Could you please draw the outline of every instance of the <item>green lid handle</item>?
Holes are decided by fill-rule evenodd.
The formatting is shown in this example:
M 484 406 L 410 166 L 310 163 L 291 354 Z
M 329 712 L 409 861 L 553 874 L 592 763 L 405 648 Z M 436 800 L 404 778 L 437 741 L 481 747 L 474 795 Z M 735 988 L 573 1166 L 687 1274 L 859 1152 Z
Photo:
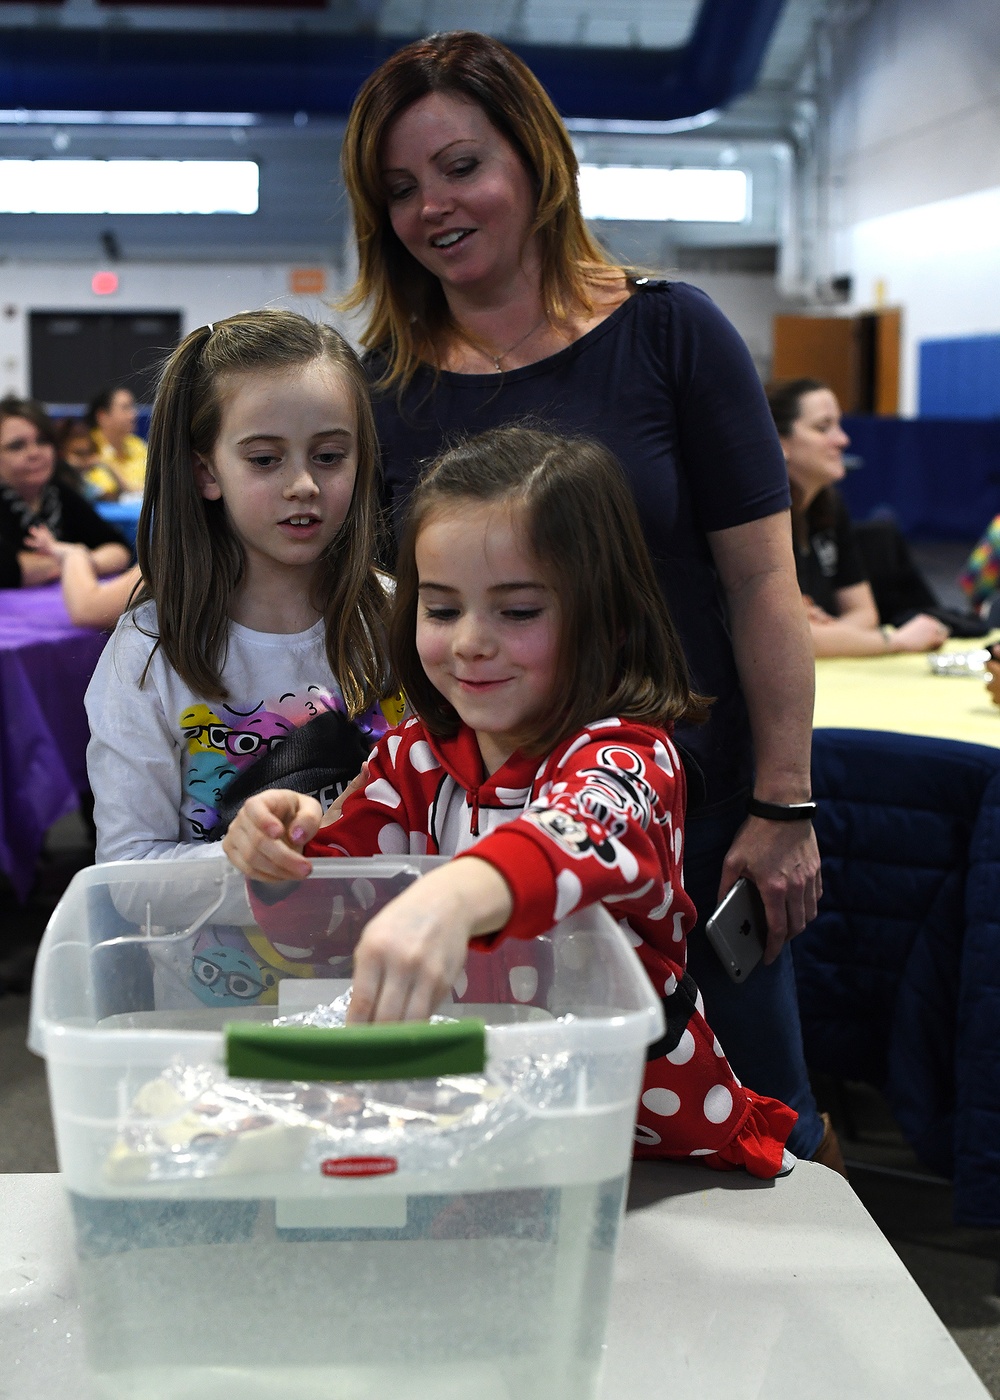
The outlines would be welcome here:
M 471 1018 L 452 1022 L 408 1022 L 354 1025 L 341 1028 L 299 1026 L 285 1027 L 239 1021 L 225 1024 L 227 1072 L 233 1077 L 285 1081 L 356 1081 L 434 1078 L 444 1075 L 482 1072 L 486 1061 L 484 1020 Z

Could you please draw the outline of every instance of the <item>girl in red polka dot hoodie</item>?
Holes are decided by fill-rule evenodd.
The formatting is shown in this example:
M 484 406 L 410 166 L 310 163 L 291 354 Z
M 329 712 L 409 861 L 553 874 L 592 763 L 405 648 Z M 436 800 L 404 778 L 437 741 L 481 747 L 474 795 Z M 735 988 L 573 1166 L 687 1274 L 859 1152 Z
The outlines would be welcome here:
M 796 1114 L 784 1105 L 739 1085 L 705 1019 L 700 995 L 686 971 L 686 936 L 696 917 L 681 876 L 685 779 L 668 727 L 703 715 L 707 702 L 691 693 L 680 645 L 657 588 L 630 493 L 614 459 L 600 446 L 518 427 L 487 432 L 447 452 L 428 471 L 413 495 L 400 553 L 390 645 L 394 665 L 416 715 L 377 743 L 363 774 L 331 819 L 313 798 L 275 789 L 248 800 L 223 841 L 228 856 L 254 881 L 303 880 L 312 856 L 421 853 L 459 856 L 413 883 L 368 923 L 355 952 L 351 1019 L 387 1021 L 427 1017 L 461 975 L 471 940 L 533 939 L 573 910 L 601 900 L 625 928 L 665 1005 L 667 1033 L 649 1052 L 636 1129 L 637 1157 L 699 1158 L 712 1166 L 775 1176 Z M 323 889 L 312 882 L 285 890 L 250 887 L 256 915 L 268 932 L 328 919 L 329 912 L 312 908 Z M 540 981 L 533 994 L 544 1002 L 546 968 L 539 956 L 527 957 Z M 464 997 L 490 999 L 470 984 Z

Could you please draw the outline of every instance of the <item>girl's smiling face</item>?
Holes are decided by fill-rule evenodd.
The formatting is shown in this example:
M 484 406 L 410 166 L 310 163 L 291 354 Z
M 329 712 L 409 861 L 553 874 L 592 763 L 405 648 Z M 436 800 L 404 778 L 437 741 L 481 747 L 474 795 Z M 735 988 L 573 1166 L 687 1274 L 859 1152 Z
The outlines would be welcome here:
M 352 498 L 357 466 L 357 423 L 352 391 L 343 374 L 322 359 L 283 371 L 246 372 L 219 382 L 222 408 L 219 432 L 210 459 L 196 459 L 195 471 L 203 498 L 224 501 L 227 516 L 246 553 L 248 575 L 254 578 L 311 572 L 345 520 Z
M 547 575 L 529 546 L 520 510 L 507 503 L 466 502 L 431 511 L 420 528 L 415 553 L 419 584 L 416 645 L 426 676 L 476 734 L 487 771 L 494 773 L 525 740 L 553 700 L 557 679 L 561 615 L 559 601 Z

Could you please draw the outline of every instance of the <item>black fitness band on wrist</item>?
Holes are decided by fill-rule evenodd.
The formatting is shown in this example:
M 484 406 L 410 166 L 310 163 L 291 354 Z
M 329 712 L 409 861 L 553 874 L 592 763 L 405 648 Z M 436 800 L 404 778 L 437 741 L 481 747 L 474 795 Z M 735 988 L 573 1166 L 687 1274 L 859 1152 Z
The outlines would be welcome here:
M 817 811 L 817 803 L 812 800 L 800 803 L 790 804 L 773 803 L 759 800 L 751 795 L 748 801 L 747 809 L 749 815 L 773 821 L 786 822 L 812 820 Z

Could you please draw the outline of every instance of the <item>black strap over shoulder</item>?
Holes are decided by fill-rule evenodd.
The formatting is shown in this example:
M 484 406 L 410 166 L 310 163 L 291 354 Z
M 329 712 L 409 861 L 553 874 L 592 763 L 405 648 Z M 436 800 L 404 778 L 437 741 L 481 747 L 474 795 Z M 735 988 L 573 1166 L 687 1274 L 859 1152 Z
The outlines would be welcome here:
M 218 805 L 220 821 L 211 834 L 215 840 L 224 836 L 232 820 L 248 798 L 269 789 L 286 788 L 303 794 L 317 794 L 328 789 L 332 801 L 358 773 L 369 753 L 369 745 L 357 727 L 340 711 L 327 711 L 300 727 L 258 761 L 237 775 L 226 789 Z

